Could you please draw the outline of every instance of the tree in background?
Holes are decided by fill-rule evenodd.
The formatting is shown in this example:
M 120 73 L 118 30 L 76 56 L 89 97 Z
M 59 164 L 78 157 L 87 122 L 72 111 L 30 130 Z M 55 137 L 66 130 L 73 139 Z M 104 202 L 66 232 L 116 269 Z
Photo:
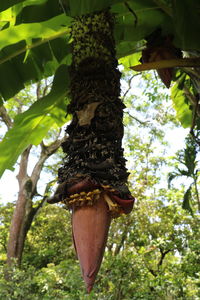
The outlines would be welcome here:
M 7 259 L 8 265 L 11 265 L 13 259 L 16 259 L 18 264 L 20 265 L 25 241 L 27 233 L 35 216 L 43 205 L 51 190 L 51 186 L 53 182 L 48 182 L 43 196 L 38 193 L 38 184 L 40 177 L 42 171 L 48 158 L 52 156 L 57 151 L 64 139 L 65 138 L 60 138 L 60 129 L 56 128 L 52 128 L 46 140 L 42 140 L 40 144 L 40 152 L 37 156 L 37 160 L 33 166 L 30 166 L 31 160 L 31 156 L 35 150 L 32 145 L 28 146 L 23 152 L 20 157 L 17 177 L 19 188 L 18 197 L 17 195 L 16 205 L 12 219 L 8 243 L 6 247 L 7 251 Z M 42 93 L 44 97 L 50 87 L 47 81 L 38 83 L 35 91 L 28 88 L 16 96 L 6 105 L 0 107 L 0 117 L 2 122 L 6 125 L 8 130 L 12 128 L 14 118 L 24 111 L 26 107 L 30 105 L 30 102 L 33 102 L 34 98 L 38 99 Z M 41 197 L 41 201 L 34 203 L 35 197 Z M 34 94 L 36 91 L 36 97 Z M 32 171 L 28 170 L 32 169 Z
M 179 177 L 184 177 L 187 179 L 191 180 L 191 182 L 188 187 L 184 195 L 183 200 L 183 208 L 187 209 L 192 213 L 193 211 L 191 203 L 193 198 L 194 205 L 198 207 L 198 211 L 200 212 L 200 199 L 198 187 L 199 175 L 199 158 L 198 160 L 199 145 L 196 140 L 192 136 L 188 136 L 186 139 L 186 145 L 185 149 L 178 152 L 176 157 L 175 160 L 176 161 L 174 171 L 170 173 L 169 173 L 168 177 L 169 185 L 169 187 L 172 181 L 172 180 L 176 179 Z M 196 134 L 196 138 L 198 139 L 198 134 L 200 133 Z M 188 184 L 188 180 L 186 183 Z

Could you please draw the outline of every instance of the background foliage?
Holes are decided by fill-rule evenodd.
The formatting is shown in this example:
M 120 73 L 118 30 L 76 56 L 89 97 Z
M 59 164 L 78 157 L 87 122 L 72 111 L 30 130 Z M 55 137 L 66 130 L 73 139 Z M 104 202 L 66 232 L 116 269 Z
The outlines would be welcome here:
M 86 295 L 77 259 L 72 245 L 70 213 L 59 205 L 45 205 L 36 216 L 27 237 L 21 269 L 15 266 L 10 271 L 11 281 L 4 280 L 6 251 L 8 231 L 13 210 L 15 204 L 9 203 L 0 207 L 0 224 L 1 228 L 0 251 L 0 299 L 28 299 L 32 300 L 43 299 L 75 299 L 124 299 L 128 300 L 135 299 L 151 300 L 156 299 L 187 299 L 191 300 L 199 298 L 200 275 L 199 262 L 200 257 L 199 248 L 199 241 L 200 235 L 198 205 L 194 185 L 191 189 L 191 195 L 190 204 L 193 210 L 193 217 L 189 212 L 182 209 L 183 198 L 186 188 L 174 177 L 170 190 L 167 183 L 167 174 L 176 173 L 178 169 L 184 169 L 182 162 L 177 160 L 178 156 L 172 155 L 173 151 L 170 147 L 166 134 L 171 131 L 180 128 L 175 117 L 168 94 L 151 72 L 132 78 L 132 73 L 124 73 L 122 81 L 122 95 L 127 106 L 124 117 L 125 131 L 124 144 L 130 172 L 130 186 L 137 199 L 136 205 L 131 215 L 115 220 L 112 224 L 104 260 L 91 296 Z M 54 177 L 54 167 L 47 164 L 46 170 L 50 170 Z M 134 83 L 135 89 L 129 89 L 130 78 Z M 178 152 L 183 158 L 186 154 L 184 149 Z M 199 160 L 196 156 L 196 167 L 198 170 Z M 34 206 L 39 205 L 35 199 Z M 186 149 L 190 146 L 186 141 Z M 132 105 L 134 101 L 134 109 Z

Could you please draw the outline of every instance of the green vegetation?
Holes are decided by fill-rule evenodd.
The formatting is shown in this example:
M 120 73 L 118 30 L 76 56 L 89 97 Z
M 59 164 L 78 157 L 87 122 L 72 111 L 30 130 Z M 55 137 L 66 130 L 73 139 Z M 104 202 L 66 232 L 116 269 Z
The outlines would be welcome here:
M 129 90 L 128 83 L 133 75 L 125 73 L 123 78 L 122 85 L 126 97 L 124 99 L 128 108 L 124 115 L 125 131 L 125 148 L 126 156 L 129 161 L 130 178 L 130 187 L 137 199 L 133 212 L 128 216 L 123 216 L 112 223 L 103 263 L 91 296 L 86 296 L 78 262 L 73 247 L 71 233 L 71 216 L 69 212 L 59 205 L 44 205 L 34 219 L 26 239 L 21 268 L 14 265 L 10 271 L 10 282 L 4 279 L 6 253 L 9 226 L 14 206 L 12 202 L 0 207 L 1 234 L 0 247 L 1 270 L 0 285 L 0 299 L 28 299 L 32 300 L 41 299 L 75 299 L 122 299 L 126 300 L 137 299 L 151 300 L 156 299 L 187 299 L 191 300 L 200 298 L 199 289 L 200 284 L 199 277 L 199 243 L 200 239 L 198 205 L 194 183 L 191 187 L 191 197 L 189 202 L 193 209 L 193 217 L 189 210 L 182 210 L 185 188 L 177 183 L 174 175 L 171 188 L 167 188 L 167 174 L 170 169 L 172 174 L 184 169 L 182 163 L 176 159 L 167 155 L 168 147 L 165 135 L 165 131 L 173 130 L 179 126 L 176 121 L 169 97 L 158 81 L 154 79 L 153 74 L 149 73 L 143 75 L 142 88 L 140 95 L 134 89 Z M 193 139 L 187 139 L 185 150 L 192 148 L 195 154 Z M 181 157 L 188 161 L 184 150 L 180 150 L 175 158 Z M 141 87 L 141 78 L 135 78 L 135 88 Z M 188 156 L 196 161 L 194 168 L 198 169 L 199 162 L 197 156 Z M 49 167 L 47 169 L 54 173 L 54 168 Z M 39 202 L 35 201 L 33 206 L 37 207 Z M 198 171 L 195 178 L 199 182 Z M 130 108 L 134 101 L 134 108 Z
M 200 299 L 200 232 L 199 228 L 200 200 L 199 190 L 200 70 L 199 66 L 200 54 L 200 5 L 199 0 L 49 0 L 1 0 L 0 5 L 0 123 L 1 132 L 0 153 L 0 177 L 8 170 L 16 168 L 19 191 L 17 198 L 0 207 L 0 299 L 11 300 L 90 299 L 123 300 L 196 300 Z M 105 185 L 114 186 L 124 200 L 131 191 L 136 200 L 133 212 L 112 222 L 102 266 L 91 294 L 86 296 L 71 236 L 71 215 L 61 203 L 49 205 L 46 200 L 52 193 L 57 176 L 60 167 L 59 182 L 70 183 L 81 174 L 83 181 L 88 176 Z M 185 146 L 176 153 L 168 152 L 170 143 L 165 136 L 181 126 L 188 129 Z M 61 168 L 61 156 L 58 152 L 52 160 L 48 160 L 62 144 L 67 155 L 64 159 L 65 167 Z M 66 132 L 71 139 L 61 138 L 61 128 L 71 117 L 72 121 Z M 47 185 L 39 194 L 40 175 Z M 128 186 L 123 149 L 127 160 L 127 166 L 130 173 Z M 65 198 L 68 191 L 64 189 L 56 196 L 61 200 Z M 120 99 L 119 81 L 121 74 L 122 70 L 122 91 Z M 29 164 L 33 156 L 36 162 L 30 172 Z M 48 172 L 53 176 L 50 182 L 44 180 Z M 120 144 L 124 132 L 124 150 Z M 79 151 L 82 147 L 86 150 L 84 155 Z M 106 161 L 111 167 L 104 167 Z M 52 84 L 48 83 L 48 78 L 52 79 Z M 171 88 L 167 94 L 165 87 Z M 155 72 L 142 72 L 151 69 Z
M 20 270 L 15 265 L 11 271 L 11 280 L 6 282 L 3 276 L 3 265 L 5 254 L 3 247 L 5 240 L 4 233 L 1 237 L 1 261 L 0 298 L 5 299 L 75 299 L 148 299 L 199 299 L 199 271 L 199 216 L 192 217 L 181 209 L 183 192 L 174 189 L 170 191 L 162 189 L 159 194 L 139 199 L 132 214 L 128 217 L 123 217 L 119 220 L 113 222 L 103 264 L 93 291 L 90 297 L 85 295 L 85 290 L 80 273 L 79 266 L 72 245 L 69 212 L 57 206 L 44 206 L 35 220 L 28 235 L 24 252 L 23 262 Z M 10 216 L 11 205 L 9 204 L 5 207 L 1 207 L 1 231 L 7 233 L 8 227 L 8 216 Z

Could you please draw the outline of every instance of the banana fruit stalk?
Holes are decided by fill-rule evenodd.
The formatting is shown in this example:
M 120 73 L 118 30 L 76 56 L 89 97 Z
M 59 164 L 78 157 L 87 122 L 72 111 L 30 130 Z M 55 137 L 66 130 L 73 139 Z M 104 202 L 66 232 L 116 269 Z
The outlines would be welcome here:
M 63 166 L 58 170 L 59 185 L 54 197 L 49 202 L 63 202 L 72 212 L 72 228 L 75 247 L 88 293 L 91 291 L 104 254 L 111 219 L 130 212 L 133 206 L 134 200 L 127 186 L 128 172 L 125 165 L 126 160 L 123 156 L 122 140 L 123 134 L 123 111 L 125 107 L 120 97 L 120 79 L 121 75 L 116 57 L 115 42 L 113 30 L 115 22 L 114 16 L 108 9 L 93 13 L 74 17 L 71 27 L 72 49 L 72 61 L 70 75 L 70 92 L 71 100 L 67 108 L 67 114 L 72 114 L 72 120 L 66 129 L 66 139 L 62 144 L 63 151 L 66 155 Z
M 111 221 L 111 214 L 109 210 L 106 202 L 104 200 L 102 195 L 93 206 L 74 207 L 72 214 L 72 228 L 73 234 L 74 244 L 79 261 L 81 266 L 82 274 L 88 293 L 92 290 L 95 280 L 97 274 L 99 270 L 102 260 L 106 244 L 109 229 Z

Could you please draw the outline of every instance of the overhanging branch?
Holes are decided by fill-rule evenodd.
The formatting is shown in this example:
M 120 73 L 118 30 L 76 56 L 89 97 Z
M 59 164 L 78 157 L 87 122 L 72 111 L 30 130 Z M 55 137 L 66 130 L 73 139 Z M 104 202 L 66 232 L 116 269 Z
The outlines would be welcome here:
M 200 57 L 196 58 L 182 58 L 178 59 L 162 60 L 151 62 L 140 64 L 131 67 L 129 68 L 135 71 L 140 71 L 155 70 L 168 68 L 183 67 L 200 67 Z
M 40 144 L 42 149 L 40 156 L 37 162 L 34 167 L 31 175 L 31 179 L 33 184 L 33 193 L 37 192 L 36 191 L 36 189 L 37 183 L 40 177 L 40 174 L 44 165 L 45 161 L 53 154 L 55 153 L 65 139 L 65 137 L 61 138 L 63 139 L 58 139 L 53 142 L 48 146 L 45 146 L 43 142 Z
M 10 117 L 7 112 L 6 108 L 3 106 L 1 106 L 0 109 L 0 117 L 7 127 L 9 130 L 12 126 L 12 121 Z

